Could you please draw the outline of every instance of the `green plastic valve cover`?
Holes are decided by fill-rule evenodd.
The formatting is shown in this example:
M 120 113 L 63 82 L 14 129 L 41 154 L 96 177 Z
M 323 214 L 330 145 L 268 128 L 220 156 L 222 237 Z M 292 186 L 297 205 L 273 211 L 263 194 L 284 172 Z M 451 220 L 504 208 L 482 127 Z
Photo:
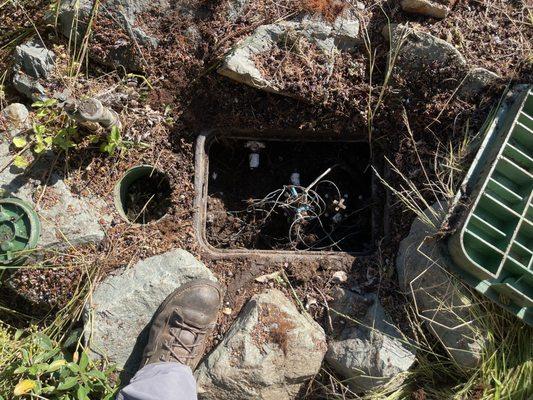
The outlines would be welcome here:
M 501 104 L 496 116 L 488 127 L 485 138 L 456 198 L 457 209 L 467 208 L 466 218 L 453 235 L 449 236 L 447 249 L 457 273 L 462 278 L 479 292 L 488 297 L 533 327 L 533 86 L 520 85 L 515 87 Z
M 2 198 L 0 201 L 0 264 L 5 265 L 11 265 L 20 263 L 30 250 L 36 247 L 41 231 L 41 225 L 38 216 L 29 204 L 17 198 Z

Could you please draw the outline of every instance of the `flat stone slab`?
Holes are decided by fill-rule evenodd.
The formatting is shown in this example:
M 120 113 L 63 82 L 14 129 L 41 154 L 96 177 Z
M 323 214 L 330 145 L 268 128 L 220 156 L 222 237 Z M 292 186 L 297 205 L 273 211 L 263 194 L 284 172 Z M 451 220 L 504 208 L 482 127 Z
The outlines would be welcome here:
M 83 244 L 100 242 L 106 236 L 100 224 L 100 219 L 105 217 L 98 211 L 104 207 L 104 203 L 99 199 L 78 197 L 71 193 L 63 180 L 55 173 L 50 173 L 51 157 L 45 157 L 24 171 L 12 165 L 0 173 L 0 188 L 6 196 L 19 198 L 31 204 L 39 216 L 42 227 L 41 237 L 38 243 L 38 248 L 63 248 Z M 0 168 L 7 164 L 12 158 L 14 154 L 9 151 L 9 144 L 6 138 L 1 138 L 0 149 Z
M 302 398 L 299 393 L 302 385 L 319 371 L 326 349 L 325 335 L 323 329 L 308 315 L 301 314 L 287 297 L 278 290 L 272 289 L 255 296 L 248 302 L 221 342 L 196 370 L 199 398 L 205 400 L 285 400 Z
M 117 275 L 107 277 L 94 291 L 91 302 L 85 311 L 85 337 L 89 345 L 92 355 L 95 359 L 105 357 L 130 375 L 134 374 L 140 362 L 149 331 L 150 322 L 157 309 L 166 297 L 181 285 L 198 278 L 217 280 L 210 270 L 185 250 L 177 249 L 141 261 Z

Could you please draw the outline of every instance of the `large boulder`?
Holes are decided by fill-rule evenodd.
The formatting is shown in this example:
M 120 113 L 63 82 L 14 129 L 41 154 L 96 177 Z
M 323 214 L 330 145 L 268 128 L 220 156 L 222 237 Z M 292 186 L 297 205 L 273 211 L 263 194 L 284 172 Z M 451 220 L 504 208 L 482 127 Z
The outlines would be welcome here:
M 280 291 L 272 289 L 253 297 L 247 304 L 221 342 L 198 368 L 196 374 L 198 384 L 199 398 L 205 400 L 281 400 L 298 399 L 298 393 L 302 385 L 319 371 L 326 349 L 325 335 L 323 330 L 310 316 L 301 314 L 292 303 Z
M 351 8 L 347 8 L 331 23 L 319 15 L 301 15 L 292 20 L 284 21 L 258 27 L 252 34 L 241 41 L 226 55 L 218 71 L 222 75 L 226 76 L 238 82 L 269 92 L 291 95 L 280 84 L 275 82 L 262 71 L 257 58 L 270 52 L 275 49 L 280 49 L 284 51 L 295 51 L 299 46 L 299 41 L 304 41 L 307 45 L 316 47 L 317 51 L 322 54 L 322 62 L 327 64 L 324 69 L 329 70 L 333 68 L 334 56 L 341 51 L 354 51 L 360 40 L 359 35 L 359 22 L 356 10 Z
M 94 358 L 106 357 L 120 368 L 124 368 L 127 377 L 131 376 L 138 367 L 147 338 L 150 322 L 157 309 L 166 297 L 181 285 L 196 279 L 203 278 L 215 281 L 216 279 L 207 267 L 185 250 L 177 249 L 141 261 L 117 275 L 110 276 L 98 285 L 84 314 L 85 324 L 85 335 Z
M 346 378 L 346 382 L 353 391 L 357 393 L 368 391 L 383 385 L 394 379 L 398 384 L 402 382 L 402 378 L 415 361 L 415 353 L 413 348 L 409 343 L 394 326 L 391 320 L 384 310 L 375 294 L 361 296 L 352 292 L 338 288 L 335 296 L 335 300 L 330 306 L 334 313 L 333 323 L 343 322 L 340 329 L 336 329 L 328 345 L 326 360 L 339 374 Z M 344 320 L 344 315 L 350 317 Z
M 436 203 L 430 209 L 426 210 L 424 220 L 416 218 L 412 225 L 409 235 L 401 242 L 396 261 L 396 267 L 401 288 L 413 299 L 416 311 L 429 328 L 459 366 L 467 368 L 475 367 L 480 363 L 484 340 L 481 327 L 476 317 L 469 290 L 461 282 L 448 272 L 447 259 L 442 254 L 435 236 L 446 213 L 446 204 Z

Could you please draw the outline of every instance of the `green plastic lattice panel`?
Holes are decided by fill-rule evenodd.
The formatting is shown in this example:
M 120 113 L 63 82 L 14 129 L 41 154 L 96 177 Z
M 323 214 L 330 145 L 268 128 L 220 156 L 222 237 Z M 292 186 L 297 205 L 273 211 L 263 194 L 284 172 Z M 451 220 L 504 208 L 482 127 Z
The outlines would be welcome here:
M 497 302 L 533 326 L 533 125 L 533 94 L 531 86 L 522 86 L 515 89 L 512 101 L 508 100 L 502 104 L 496 118 L 488 130 L 484 141 L 463 185 L 463 203 L 465 193 L 470 190 L 469 196 L 472 205 L 463 224 L 448 240 L 448 251 L 459 275 L 479 291 Z

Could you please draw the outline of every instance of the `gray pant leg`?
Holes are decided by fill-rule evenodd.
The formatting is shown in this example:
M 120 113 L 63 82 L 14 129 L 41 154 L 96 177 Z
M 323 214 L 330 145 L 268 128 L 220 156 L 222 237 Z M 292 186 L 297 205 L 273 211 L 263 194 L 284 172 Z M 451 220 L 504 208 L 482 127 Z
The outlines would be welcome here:
M 122 389 L 117 396 L 116 400 L 197 400 L 196 386 L 196 382 L 189 367 L 177 363 L 170 362 L 166 363 L 161 363 L 149 364 L 140 369 L 132 379 L 129 385 Z

